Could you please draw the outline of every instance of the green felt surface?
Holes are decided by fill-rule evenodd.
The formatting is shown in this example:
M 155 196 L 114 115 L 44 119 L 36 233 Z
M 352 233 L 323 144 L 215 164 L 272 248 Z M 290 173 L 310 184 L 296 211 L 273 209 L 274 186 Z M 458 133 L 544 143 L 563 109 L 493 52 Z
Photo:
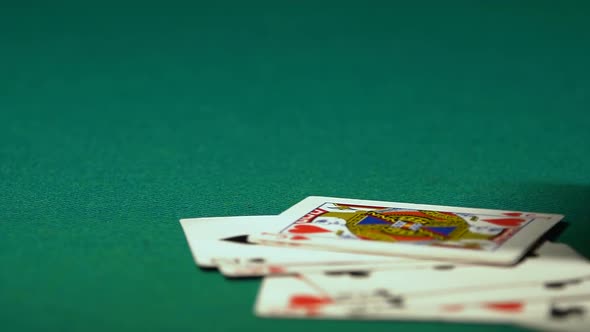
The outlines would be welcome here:
M 570 225 L 559 239 L 588 256 L 590 189 L 590 3 L 585 1 L 409 1 L 393 5 L 386 1 L 291 1 L 177 2 L 56 2 L 1 2 L 0 11 L 0 328 L 5 331 L 203 331 L 361 331 L 521 331 L 510 326 L 466 324 L 268 320 L 255 317 L 251 311 L 259 280 L 232 281 L 196 269 L 177 219 L 184 217 L 277 214 L 308 195 L 315 195 L 563 213 Z

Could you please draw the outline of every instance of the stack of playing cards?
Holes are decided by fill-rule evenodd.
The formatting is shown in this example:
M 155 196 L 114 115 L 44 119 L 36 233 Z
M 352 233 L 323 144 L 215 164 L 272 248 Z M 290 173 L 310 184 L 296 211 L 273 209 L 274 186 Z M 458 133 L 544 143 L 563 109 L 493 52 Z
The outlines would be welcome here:
M 254 216 L 184 219 L 180 221 L 197 264 L 204 268 L 216 268 L 227 277 L 265 276 L 255 304 L 255 314 L 265 317 L 377 320 L 427 320 L 495 323 L 513 323 L 543 330 L 568 331 L 590 331 L 590 263 L 566 245 L 542 240 L 543 235 L 562 219 L 562 215 L 399 203 L 323 197 L 309 197 L 277 216 Z

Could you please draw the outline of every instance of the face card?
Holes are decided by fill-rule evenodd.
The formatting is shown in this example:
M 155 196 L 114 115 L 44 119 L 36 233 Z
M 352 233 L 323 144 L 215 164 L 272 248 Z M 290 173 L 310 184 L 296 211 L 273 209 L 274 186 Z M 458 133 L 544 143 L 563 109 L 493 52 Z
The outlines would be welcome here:
M 207 268 L 218 267 L 229 276 L 255 276 L 270 273 L 280 273 L 289 264 L 301 265 L 342 264 L 353 264 L 359 262 L 366 264 L 373 262 L 385 262 L 392 263 L 414 261 L 409 259 L 390 257 L 311 250 L 289 247 L 271 247 L 248 242 L 246 238 L 250 232 L 259 232 L 283 220 L 281 216 L 246 216 L 244 217 L 227 217 L 184 219 L 180 221 L 192 253 L 197 265 Z M 239 268 L 244 264 L 251 269 Z M 260 266 L 264 266 L 266 270 L 261 270 Z M 228 265 L 227 269 L 222 267 Z
M 271 244 L 284 243 L 332 250 L 398 256 L 423 257 L 455 261 L 507 265 L 516 263 L 543 234 L 563 218 L 562 215 L 425 205 L 377 201 L 372 201 L 313 196 L 305 199 L 283 213 L 286 219 L 290 220 L 264 232 L 250 235 L 249 239 L 254 242 Z

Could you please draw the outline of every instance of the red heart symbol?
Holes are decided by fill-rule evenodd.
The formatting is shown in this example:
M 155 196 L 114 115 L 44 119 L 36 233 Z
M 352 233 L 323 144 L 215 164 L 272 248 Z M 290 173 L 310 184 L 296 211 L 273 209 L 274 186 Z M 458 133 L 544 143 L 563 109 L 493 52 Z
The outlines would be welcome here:
M 524 304 L 520 302 L 494 302 L 492 303 L 487 303 L 486 302 L 485 307 L 491 310 L 499 311 L 504 312 L 520 312 L 523 310 Z
M 281 274 L 285 272 L 285 270 L 284 268 L 280 266 L 270 265 L 269 267 L 268 265 L 269 273 L 272 274 Z
M 518 218 L 501 218 L 499 219 L 484 219 L 484 221 L 500 226 L 504 227 L 508 227 L 519 226 L 523 221 L 524 223 L 524 219 Z
M 513 217 L 517 217 L 522 215 L 522 213 L 518 212 L 506 212 L 508 213 L 503 213 L 504 215 Z
M 320 227 L 312 225 L 297 225 L 288 231 L 291 233 L 303 234 L 312 233 L 321 233 L 330 232 L 330 231 Z
M 327 297 L 322 297 L 310 295 L 301 295 L 297 294 L 292 296 L 289 301 L 289 308 L 294 309 L 301 309 L 305 311 L 308 316 L 315 316 L 319 313 L 319 309 L 324 305 L 332 303 L 331 299 Z

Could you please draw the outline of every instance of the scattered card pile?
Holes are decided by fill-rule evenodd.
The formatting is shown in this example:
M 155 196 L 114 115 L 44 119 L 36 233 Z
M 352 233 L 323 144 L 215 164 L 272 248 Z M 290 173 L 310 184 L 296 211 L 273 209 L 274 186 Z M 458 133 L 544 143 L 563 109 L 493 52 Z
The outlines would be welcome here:
M 325 197 L 309 197 L 277 216 L 254 216 L 184 219 L 180 221 L 197 264 L 204 268 L 216 268 L 227 277 L 265 276 L 255 304 L 255 314 L 265 317 L 376 320 L 448 321 L 494 323 L 512 323 L 542 330 L 565 331 L 590 331 L 590 264 L 567 245 L 540 240 L 542 236 L 562 219 L 562 215 L 346 199 Z

